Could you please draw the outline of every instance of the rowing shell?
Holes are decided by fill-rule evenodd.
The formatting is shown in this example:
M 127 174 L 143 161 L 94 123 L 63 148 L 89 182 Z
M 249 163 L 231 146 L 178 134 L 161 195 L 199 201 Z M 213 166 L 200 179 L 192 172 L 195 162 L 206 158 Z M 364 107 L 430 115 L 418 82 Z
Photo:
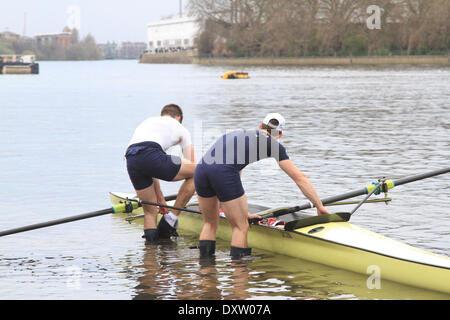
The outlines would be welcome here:
M 421 250 L 370 231 L 347 222 L 331 222 L 310 225 L 289 231 L 263 225 L 251 225 L 248 235 L 249 246 L 333 267 L 366 275 L 374 275 L 384 279 L 411 286 L 450 294 L 450 258 Z M 179 229 L 199 233 L 203 225 L 202 215 L 188 212 L 183 212 L 179 217 Z M 220 239 L 231 240 L 231 229 L 226 219 L 221 217 L 216 236 Z M 137 199 L 134 194 L 111 192 L 110 197 L 113 204 L 123 203 L 127 199 Z M 255 213 L 270 212 L 270 208 L 249 204 L 249 211 Z M 142 214 L 142 207 L 133 211 L 132 215 Z M 193 204 L 188 208 L 198 210 L 197 205 Z M 173 201 L 167 203 L 173 206 Z

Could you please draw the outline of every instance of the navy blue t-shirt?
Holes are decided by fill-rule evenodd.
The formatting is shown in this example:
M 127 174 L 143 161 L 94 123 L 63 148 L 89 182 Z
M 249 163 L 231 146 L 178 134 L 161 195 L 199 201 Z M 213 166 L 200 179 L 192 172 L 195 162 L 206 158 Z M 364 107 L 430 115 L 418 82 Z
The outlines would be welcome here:
M 235 167 L 239 171 L 248 165 L 261 159 L 272 158 L 279 162 L 290 158 L 289 157 L 284 146 L 275 139 L 263 131 L 257 130 L 238 130 L 226 134 L 219 138 L 215 143 L 206 153 L 200 162 L 207 164 L 222 164 Z

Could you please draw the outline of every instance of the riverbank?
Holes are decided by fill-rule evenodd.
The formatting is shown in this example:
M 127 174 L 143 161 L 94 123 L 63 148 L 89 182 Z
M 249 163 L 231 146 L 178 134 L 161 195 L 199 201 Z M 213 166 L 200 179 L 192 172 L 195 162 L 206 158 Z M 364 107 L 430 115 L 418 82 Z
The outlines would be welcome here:
M 156 64 L 165 63 L 195 64 L 206 65 L 225 65 L 234 66 L 257 65 L 275 65 L 279 66 L 300 65 L 310 66 L 313 65 L 378 65 L 392 64 L 409 65 L 450 65 L 450 55 L 428 56 L 368 56 L 346 57 L 299 57 L 287 58 L 283 57 L 279 58 L 263 57 L 239 58 L 221 58 L 217 57 L 209 58 L 198 58 L 191 54 L 183 53 L 176 53 L 172 54 L 143 54 L 139 63 L 152 63 Z
M 189 64 L 196 63 L 196 53 L 192 51 L 185 51 L 177 53 L 172 53 L 150 54 L 146 53 L 142 54 L 139 60 L 140 63 L 149 64 Z

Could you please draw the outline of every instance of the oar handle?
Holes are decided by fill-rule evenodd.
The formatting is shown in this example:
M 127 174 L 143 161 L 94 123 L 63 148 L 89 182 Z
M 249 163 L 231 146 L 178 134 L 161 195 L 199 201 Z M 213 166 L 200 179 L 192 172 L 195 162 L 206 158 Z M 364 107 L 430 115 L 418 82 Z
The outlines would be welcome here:
M 293 213 L 310 208 L 311 207 L 306 208 L 306 206 L 310 206 L 310 204 L 306 204 L 308 205 L 301 206 L 297 206 L 289 208 L 284 208 L 278 209 L 267 214 L 262 216 L 263 219 L 274 218 L 284 215 Z

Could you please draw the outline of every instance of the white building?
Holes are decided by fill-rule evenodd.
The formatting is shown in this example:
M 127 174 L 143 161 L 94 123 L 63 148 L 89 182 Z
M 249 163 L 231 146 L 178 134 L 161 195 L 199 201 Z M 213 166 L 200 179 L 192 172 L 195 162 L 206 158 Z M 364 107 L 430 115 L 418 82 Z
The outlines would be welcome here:
M 197 36 L 200 26 L 197 18 L 177 15 L 173 17 L 150 23 L 147 26 L 147 45 L 149 53 L 153 53 L 176 52 L 184 50 L 191 50 L 195 48 L 195 39 Z

